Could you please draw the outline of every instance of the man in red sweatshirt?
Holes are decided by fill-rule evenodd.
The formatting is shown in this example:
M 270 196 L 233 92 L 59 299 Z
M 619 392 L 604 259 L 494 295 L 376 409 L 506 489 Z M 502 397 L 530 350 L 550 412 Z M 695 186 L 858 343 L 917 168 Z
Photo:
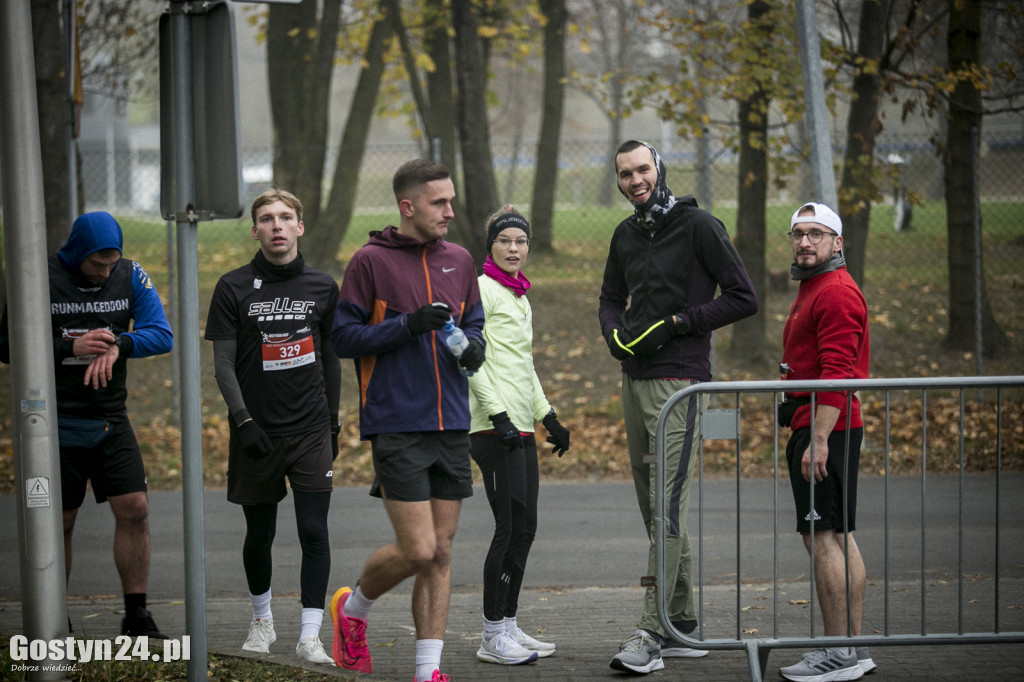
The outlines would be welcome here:
M 793 428 L 786 452 L 796 509 L 797 531 L 802 534 L 806 549 L 811 550 L 812 518 L 815 580 L 826 636 L 860 635 L 865 579 L 865 566 L 854 538 L 858 465 L 863 432 L 859 399 L 844 392 L 817 392 L 813 397 L 807 392 L 787 392 L 784 406 L 793 411 L 779 422 Z M 869 337 L 867 308 L 863 295 L 848 272 L 842 250 L 842 221 L 834 211 L 823 204 L 807 203 L 793 214 L 790 233 L 794 259 L 790 272 L 800 286 L 784 329 L 783 372 L 788 380 L 840 379 L 867 378 L 869 366 Z M 836 647 L 819 649 L 804 656 L 799 663 L 779 669 L 783 678 L 805 682 L 858 679 L 874 667 L 866 648 Z M 847 610 L 847 569 L 849 573 L 849 614 Z

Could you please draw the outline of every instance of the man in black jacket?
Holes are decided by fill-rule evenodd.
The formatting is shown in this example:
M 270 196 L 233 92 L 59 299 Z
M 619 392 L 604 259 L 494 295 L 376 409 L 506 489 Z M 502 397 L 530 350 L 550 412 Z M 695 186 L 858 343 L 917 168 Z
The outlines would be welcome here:
M 692 196 L 674 197 L 665 182 L 665 168 L 654 146 L 633 139 L 620 145 L 615 157 L 618 189 L 633 204 L 634 213 L 618 225 L 612 237 L 600 296 L 599 317 L 602 331 L 612 355 L 622 363 L 622 400 L 632 472 L 639 506 L 649 538 L 648 575 L 655 575 L 654 523 L 655 473 L 649 455 L 655 451 L 655 433 L 660 411 L 671 395 L 693 384 L 711 379 L 710 348 L 712 331 L 757 312 L 757 302 L 752 283 L 721 221 L 699 208 Z M 666 429 L 667 568 L 667 584 L 658 587 L 666 593 L 672 624 L 683 633 L 690 634 L 697 626 L 691 583 L 691 556 L 686 524 L 689 489 L 700 439 L 700 415 L 703 408 L 694 397 L 672 413 Z M 610 664 L 613 669 L 644 674 L 664 668 L 662 657 L 699 657 L 707 654 L 665 637 L 656 613 L 655 588 L 647 587 L 637 631 L 624 642 Z

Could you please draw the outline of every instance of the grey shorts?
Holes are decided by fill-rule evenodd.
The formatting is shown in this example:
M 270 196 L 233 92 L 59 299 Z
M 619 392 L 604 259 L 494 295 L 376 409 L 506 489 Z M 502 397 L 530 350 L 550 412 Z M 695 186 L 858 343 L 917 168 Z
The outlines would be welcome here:
M 414 502 L 432 499 L 459 500 L 472 496 L 472 475 L 470 463 L 470 439 L 467 431 L 445 431 L 437 432 L 386 433 L 370 436 L 376 477 L 369 494 L 378 497 L 384 496 L 392 500 Z
M 329 426 L 289 436 L 270 436 L 272 447 L 271 453 L 260 459 L 249 458 L 241 451 L 236 429 L 232 429 L 229 445 L 228 484 L 228 501 L 243 505 L 264 504 L 276 504 L 286 496 L 286 476 L 292 489 L 305 492 L 331 492 L 333 485 L 333 460 Z

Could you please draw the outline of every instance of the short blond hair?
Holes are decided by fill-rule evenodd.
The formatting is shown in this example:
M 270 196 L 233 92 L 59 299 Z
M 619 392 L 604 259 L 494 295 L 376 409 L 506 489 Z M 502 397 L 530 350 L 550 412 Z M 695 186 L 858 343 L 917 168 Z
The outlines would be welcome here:
M 253 225 L 256 225 L 257 211 L 261 208 L 275 202 L 279 201 L 285 204 L 295 211 L 298 223 L 302 221 L 303 206 L 300 200 L 293 194 L 284 189 L 276 188 L 266 189 L 254 199 L 251 208 L 251 217 Z

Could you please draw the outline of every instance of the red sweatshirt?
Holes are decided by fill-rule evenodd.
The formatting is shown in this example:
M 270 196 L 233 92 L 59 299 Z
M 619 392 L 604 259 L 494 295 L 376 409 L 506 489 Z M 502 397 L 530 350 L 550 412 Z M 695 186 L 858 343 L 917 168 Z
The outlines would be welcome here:
M 783 331 L 783 361 L 790 365 L 788 380 L 839 379 L 868 378 L 870 357 L 868 315 L 865 300 L 857 285 L 844 267 L 802 281 Z M 834 431 L 846 430 L 847 421 L 846 409 L 847 395 L 841 392 L 832 393 L 818 392 L 815 404 L 833 406 L 841 410 Z M 798 409 L 792 421 L 791 429 L 809 428 L 811 420 L 810 404 Z M 859 400 L 854 395 L 850 425 L 852 429 L 862 426 Z M 809 397 L 807 392 L 786 393 L 792 397 Z

